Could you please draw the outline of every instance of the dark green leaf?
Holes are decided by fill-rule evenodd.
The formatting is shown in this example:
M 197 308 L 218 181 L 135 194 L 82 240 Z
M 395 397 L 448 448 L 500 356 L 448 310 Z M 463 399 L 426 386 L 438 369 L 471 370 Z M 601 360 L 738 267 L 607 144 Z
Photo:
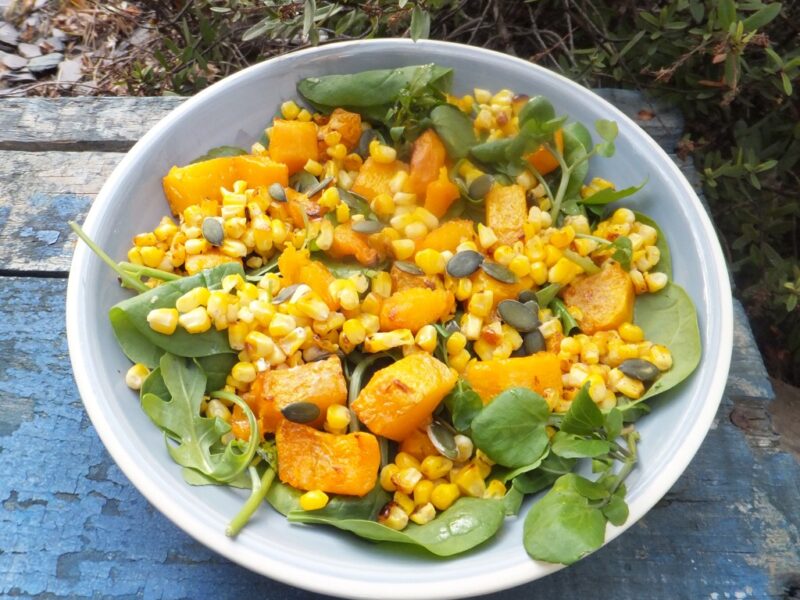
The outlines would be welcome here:
M 221 146 L 212 148 L 203 155 L 196 158 L 188 164 L 192 164 L 218 158 L 245 155 L 249 154 L 248 151 L 242 148 L 233 146 Z
M 466 380 L 459 378 L 457 384 L 443 400 L 450 413 L 452 418 L 452 423 L 456 430 L 460 432 L 465 432 L 469 430 L 473 420 L 481 411 L 483 404 L 480 397 Z
M 521 110 L 518 116 L 520 125 L 524 125 L 529 121 L 534 121 L 543 123 L 555 118 L 555 110 L 551 102 L 541 95 L 537 95 L 530 98 Z
M 631 240 L 626 236 L 620 236 L 615 239 L 611 246 L 614 250 L 612 257 L 615 261 L 619 262 L 624 269 L 629 271 L 631 267 L 633 255 L 633 250 Z
M 429 115 L 434 128 L 445 146 L 449 157 L 453 159 L 464 158 L 477 141 L 474 134 L 472 123 L 468 116 L 456 107 L 450 104 L 441 104 L 433 109 Z
M 632 195 L 641 189 L 646 183 L 646 181 L 638 185 L 625 188 L 621 190 L 615 190 L 611 188 L 606 188 L 580 200 L 581 204 L 592 205 L 606 205 Z
M 560 457 L 554 454 L 550 453 L 542 462 L 540 466 L 536 469 L 519 475 L 514 479 L 514 484 L 519 490 L 525 494 L 530 494 L 535 493 L 550 486 L 559 477 L 572 471 L 576 464 L 576 460 Z
M 551 448 L 552 452 L 559 456 L 566 458 L 591 458 L 600 456 L 608 453 L 611 447 L 609 442 L 605 440 L 595 439 L 586 439 L 559 430 L 551 441 Z
M 764 27 L 774 20 L 780 13 L 782 6 L 778 1 L 774 3 L 768 4 L 758 10 L 743 21 L 744 31 L 746 32 L 755 31 Z
M 586 152 L 589 152 L 595 146 L 589 129 L 579 122 L 574 122 L 565 125 L 563 128 L 563 132 L 571 136 L 575 139 L 580 142 Z
M 564 129 L 564 161 L 570 167 L 572 167 L 564 195 L 564 198 L 570 198 L 578 195 L 588 173 L 589 164 L 586 158 L 587 152 L 581 141 L 568 131 Z
M 134 363 L 141 363 L 152 369 L 158 366 L 161 357 L 164 351 L 153 343 L 136 328 L 126 312 L 112 308 L 109 315 L 114 334 L 124 354 Z
M 550 302 L 550 307 L 554 315 L 560 319 L 562 324 L 564 334 L 569 335 L 574 330 L 579 328 L 576 320 L 567 309 L 563 302 L 559 298 L 555 298 Z
M 286 484 L 276 480 L 273 483 L 267 493 L 266 498 L 267 502 L 278 512 L 286 517 L 290 512 L 301 509 L 299 500 L 304 492 L 296 489 Z
M 561 423 L 560 428 L 562 432 L 580 435 L 590 435 L 604 426 L 604 419 L 603 414 L 591 398 L 588 391 L 588 384 L 585 384 L 573 399 L 569 409 L 565 415 Z
M 476 160 L 485 164 L 492 164 L 507 160 L 507 154 L 512 142 L 511 137 L 482 143 L 476 145 L 471 148 L 470 153 Z
M 626 491 L 624 483 L 620 487 L 609 500 L 608 504 L 602 507 L 602 512 L 611 524 L 618 526 L 623 525 L 627 520 L 629 513 L 628 506 L 624 499 Z
M 623 424 L 623 415 L 621 411 L 614 407 L 605 417 L 605 421 L 603 426 L 606 433 L 607 439 L 613 441 L 620 435 Z
M 502 500 L 505 510 L 505 516 L 514 516 L 518 515 L 524 498 L 524 493 L 513 484 L 508 490 Z
M 206 393 L 223 389 L 226 383 L 227 376 L 230 374 L 232 368 L 238 361 L 237 355 L 232 353 L 226 353 L 195 358 L 195 361 L 203 371 L 207 378 L 206 389 Z

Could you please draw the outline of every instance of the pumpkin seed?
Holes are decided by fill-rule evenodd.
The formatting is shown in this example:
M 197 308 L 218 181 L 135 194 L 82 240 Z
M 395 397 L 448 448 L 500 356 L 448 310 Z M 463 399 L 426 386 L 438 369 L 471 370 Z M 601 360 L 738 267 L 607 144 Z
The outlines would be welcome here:
M 540 307 L 539 307 L 538 303 L 534 300 L 530 300 L 523 303 L 526 306 L 538 317 Z
M 452 277 L 461 278 L 470 276 L 481 266 L 485 259 L 483 255 L 473 250 L 463 250 L 458 252 L 447 262 L 446 269 L 447 273 Z
M 490 261 L 483 261 L 480 265 L 484 272 L 491 277 L 503 283 L 511 284 L 517 283 L 517 277 L 512 271 L 502 264 Z
M 625 375 L 643 382 L 648 383 L 654 381 L 660 373 L 659 369 L 652 363 L 643 359 L 627 359 L 621 363 L 618 367 Z
M 489 192 L 494 180 L 489 174 L 483 174 L 475 179 L 470 185 L 468 190 L 469 196 L 475 199 L 483 199 Z
M 523 347 L 525 350 L 526 355 L 531 355 L 546 349 L 546 343 L 544 337 L 540 330 L 538 328 L 525 334 L 523 338 Z
M 373 129 L 365 129 L 360 137 L 357 148 L 357 152 L 362 158 L 366 158 L 369 154 L 369 145 L 372 140 L 378 138 L 378 133 Z
M 367 219 L 359 221 L 354 221 L 351 226 L 352 230 L 358 233 L 367 234 L 373 234 L 382 231 L 385 226 L 382 222 Z
M 523 290 L 518 296 L 518 301 L 524 304 L 530 301 L 536 301 L 536 293 L 532 290 Z
M 294 402 L 282 408 L 280 413 L 288 420 L 297 423 L 308 423 L 317 419 L 320 415 L 320 409 L 316 404 L 309 402 Z
M 433 421 L 426 428 L 428 436 L 431 442 L 440 454 L 451 460 L 458 459 L 458 450 L 453 432 L 445 426 L 440 421 Z
M 213 217 L 206 217 L 202 224 L 202 232 L 203 236 L 208 242 L 214 246 L 221 246 L 224 240 L 224 231 L 222 225 L 219 220 Z
M 272 303 L 275 304 L 280 304 L 287 301 L 292 297 L 294 293 L 302 284 L 293 284 L 289 286 L 280 290 L 277 295 L 273 298 Z
M 400 270 L 411 275 L 420 276 L 424 275 L 424 271 L 415 264 L 407 261 L 395 261 L 394 265 Z
M 284 188 L 281 184 L 276 182 L 270 185 L 268 189 L 269 194 L 273 200 L 283 203 L 287 201 L 286 193 Z
M 316 184 L 311 186 L 303 192 L 310 198 L 323 190 L 333 181 L 333 177 L 327 177 Z
M 458 320 L 454 319 L 447 322 L 444 327 L 447 332 L 451 334 L 456 332 L 460 332 L 461 330 Z
M 527 333 L 532 331 L 539 326 L 538 314 L 530 309 L 532 308 L 515 300 L 505 299 L 498 304 L 498 311 L 502 319 L 509 325 L 521 333 Z

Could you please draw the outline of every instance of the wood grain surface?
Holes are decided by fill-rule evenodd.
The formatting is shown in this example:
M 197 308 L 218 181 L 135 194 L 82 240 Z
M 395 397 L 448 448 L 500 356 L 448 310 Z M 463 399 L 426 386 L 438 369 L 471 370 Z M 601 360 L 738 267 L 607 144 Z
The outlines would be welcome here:
M 74 241 L 65 224 L 68 219 L 82 220 L 101 184 L 127 148 L 180 99 L 122 99 L 4 100 L 0 108 L 0 348 L 4 360 L 0 364 L 0 597 L 48 599 L 73 598 L 262 598 L 296 600 L 321 597 L 273 581 L 242 569 L 191 539 L 151 507 L 112 462 L 88 420 L 73 382 L 66 343 L 64 319 L 65 278 Z M 575 566 L 525 586 L 486 597 L 495 599 L 538 598 L 672 598 L 683 599 L 800 598 L 800 468 L 792 450 L 797 440 L 783 440 L 780 432 L 797 432 L 787 423 L 772 420 L 797 418 L 784 404 L 770 411 L 774 395 L 739 302 L 735 303 L 735 351 L 726 395 L 713 425 L 695 460 L 666 497 L 624 535 Z M 605 91 L 604 95 L 641 123 L 667 151 L 673 151 L 683 127 L 679 113 L 650 103 L 634 92 Z M 684 163 L 683 167 L 697 185 L 697 175 Z

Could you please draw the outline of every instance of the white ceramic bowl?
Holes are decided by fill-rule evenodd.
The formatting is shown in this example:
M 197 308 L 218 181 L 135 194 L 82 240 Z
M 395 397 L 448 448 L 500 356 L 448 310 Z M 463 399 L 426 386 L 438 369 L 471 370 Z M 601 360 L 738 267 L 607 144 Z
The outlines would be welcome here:
M 624 527 L 608 527 L 608 542 L 642 517 L 671 487 L 696 453 L 714 417 L 728 373 L 732 340 L 731 294 L 725 263 L 709 218 L 689 184 L 664 151 L 635 124 L 606 101 L 565 78 L 524 61 L 477 48 L 432 41 L 380 40 L 326 45 L 266 61 L 219 82 L 174 110 L 137 143 L 115 170 L 93 204 L 85 224 L 86 232 L 114 257 L 124 258 L 132 235 L 152 228 L 167 211 L 160 179 L 173 164 L 184 164 L 211 147 L 228 144 L 250 147 L 283 99 L 296 98 L 295 83 L 304 77 L 433 62 L 455 68 L 455 90 L 461 94 L 475 87 L 544 94 L 559 111 L 590 125 L 598 118 L 614 119 L 620 124 L 616 155 L 610 160 L 596 159 L 592 168 L 622 187 L 650 178 L 644 190 L 635 196 L 637 208 L 657 220 L 671 244 L 675 280 L 685 287 L 697 306 L 704 351 L 699 368 L 683 385 L 655 401 L 653 413 L 641 421 L 641 462 L 628 481 L 630 516 Z M 293 525 L 265 506 L 235 541 L 224 536 L 225 524 L 239 510 L 244 493 L 223 487 L 191 487 L 183 482 L 179 469 L 166 453 L 162 435 L 141 410 L 134 394 L 125 386 L 123 374 L 130 365 L 116 344 L 106 314 L 110 306 L 129 295 L 117 285 L 115 275 L 82 244 L 78 244 L 73 260 L 67 294 L 67 328 L 72 365 L 84 405 L 106 447 L 125 474 L 153 505 L 197 540 L 243 566 L 283 582 L 322 593 L 365 598 L 449 598 L 491 592 L 537 579 L 560 568 L 530 560 L 522 546 L 522 519 L 508 519 L 496 539 L 463 556 L 447 560 L 364 541 L 331 528 Z

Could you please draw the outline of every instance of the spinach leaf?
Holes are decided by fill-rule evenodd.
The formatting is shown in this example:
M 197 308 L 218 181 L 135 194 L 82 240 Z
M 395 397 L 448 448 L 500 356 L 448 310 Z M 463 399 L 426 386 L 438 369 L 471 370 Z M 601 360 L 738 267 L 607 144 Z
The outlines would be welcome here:
M 634 211 L 636 220 L 642 223 L 650 226 L 656 229 L 658 237 L 656 244 L 660 251 L 660 259 L 655 268 L 655 270 L 665 273 L 672 280 L 672 268 L 671 255 L 666 237 L 657 223 L 647 215 Z
M 242 148 L 233 146 L 223 145 L 224 146 L 215 147 L 210 149 L 203 155 L 192 160 L 189 164 L 193 164 L 217 158 L 245 155 L 249 154 L 249 152 Z
M 338 495 L 332 496 L 328 504 L 323 508 L 310 513 L 300 510 L 295 512 L 307 514 L 312 514 L 316 517 L 339 521 L 355 519 L 375 520 L 384 506 L 391 500 L 391 495 L 383 489 L 380 485 L 376 485 L 369 493 L 362 497 Z M 293 512 L 288 515 L 292 521 Z
M 424 525 L 410 524 L 402 531 L 397 531 L 364 517 L 342 518 L 325 514 L 325 509 L 318 511 L 291 511 L 287 517 L 290 522 L 312 523 L 330 525 L 373 541 L 402 543 L 421 547 L 438 556 L 450 556 L 467 551 L 493 537 L 501 526 L 504 519 L 506 508 L 502 500 L 462 497 L 449 508 L 441 513 L 432 521 Z
M 662 290 L 655 294 L 643 294 L 637 298 L 634 310 L 634 323 L 643 328 L 646 338 L 654 343 L 665 345 L 670 350 L 673 360 L 672 368 L 661 375 L 638 401 L 645 400 L 670 389 L 683 381 L 696 369 L 701 357 L 701 342 L 695 307 L 687 293 L 678 284 L 670 283 Z
M 491 164 L 505 161 L 507 157 L 508 152 L 513 140 L 510 138 L 505 138 L 481 143 L 473 146 L 469 153 L 477 160 L 485 164 Z
M 508 490 L 502 500 L 505 510 L 505 516 L 514 516 L 518 515 L 524 498 L 524 493 L 513 484 Z
M 456 107 L 450 104 L 441 104 L 433 109 L 429 115 L 434 128 L 445 146 L 449 157 L 456 159 L 465 158 L 469 151 L 477 142 L 474 133 L 472 122 L 468 116 Z
M 578 323 L 569 311 L 563 301 L 558 298 L 554 298 L 550 303 L 550 307 L 556 317 L 557 316 L 561 321 L 564 334 L 569 335 L 573 330 L 578 329 Z
M 608 453 L 611 449 L 611 445 L 609 441 L 601 439 L 587 439 L 561 431 L 558 431 L 551 441 L 551 451 L 555 454 L 564 458 L 576 458 L 597 457 Z
M 207 379 L 206 386 L 206 393 L 210 393 L 224 388 L 227 378 L 233 367 L 238 361 L 237 355 L 232 353 L 224 353 L 195 358 L 195 361 L 203 371 Z
M 459 378 L 457 383 L 444 399 L 444 402 L 452 417 L 452 423 L 456 430 L 463 433 L 468 431 L 474 418 L 480 413 L 483 407 L 483 403 L 480 397 L 466 380 Z
M 630 196 L 639 191 L 646 183 L 646 181 L 638 185 L 625 188 L 621 190 L 615 190 L 611 188 L 607 188 L 599 191 L 591 195 L 586 198 L 582 198 L 579 202 L 586 205 L 595 205 L 597 206 L 609 204 Z
M 158 366 L 163 350 L 154 344 L 135 327 L 125 311 L 112 308 L 109 315 L 115 337 L 124 354 L 134 363 L 141 363 L 152 369 Z
M 225 275 L 238 274 L 244 277 L 244 271 L 239 263 L 227 263 L 194 275 L 165 283 L 155 288 L 123 301 L 111 308 L 109 315 L 116 336 L 127 356 L 129 352 L 148 359 L 151 363 L 155 353 L 152 349 L 150 357 L 145 355 L 145 347 L 142 337 L 160 351 L 186 357 L 200 357 L 232 352 L 226 332 L 213 329 L 201 334 L 191 334 L 179 327 L 172 335 L 165 335 L 152 330 L 147 321 L 147 316 L 150 311 L 157 308 L 174 308 L 176 300 L 186 292 L 200 286 L 218 290 Z M 138 335 L 133 334 L 134 328 Z
M 549 408 L 545 400 L 538 394 L 526 388 L 517 387 L 508 389 L 494 398 L 472 421 L 472 435 L 474 443 L 494 461 L 503 466 L 514 468 L 530 465 L 542 457 L 548 447 L 548 437 L 545 430 L 549 414 Z
M 530 494 L 535 493 L 550 486 L 559 477 L 572 471 L 576 463 L 576 459 L 569 459 L 550 453 L 542 462 L 540 466 L 534 470 L 518 475 L 514 480 L 514 486 L 520 490 L 523 494 Z
M 293 511 L 301 509 L 299 499 L 304 492 L 279 481 L 274 481 L 266 495 L 266 500 L 276 511 L 285 516 Z

